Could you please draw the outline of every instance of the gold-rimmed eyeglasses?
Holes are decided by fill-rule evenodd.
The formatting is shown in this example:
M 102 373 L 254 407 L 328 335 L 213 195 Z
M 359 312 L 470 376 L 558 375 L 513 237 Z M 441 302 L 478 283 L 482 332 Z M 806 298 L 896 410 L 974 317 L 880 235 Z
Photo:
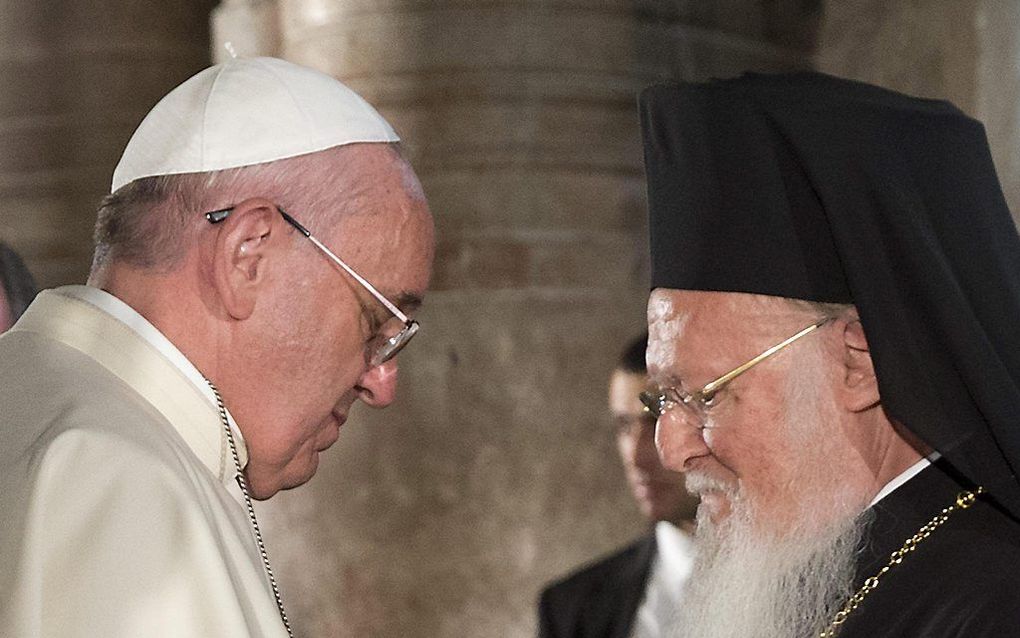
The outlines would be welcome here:
M 714 402 L 717 393 L 729 383 L 752 368 L 803 337 L 813 332 L 831 320 L 831 318 L 825 318 L 808 326 L 781 342 L 767 349 L 748 361 L 710 382 L 698 390 L 688 393 L 679 387 L 662 388 L 655 391 L 646 391 L 639 394 L 639 398 L 647 411 L 657 419 L 670 409 L 680 405 L 699 427 L 704 427 L 707 421 L 708 413 Z
M 286 222 L 297 230 L 314 244 L 325 256 L 342 269 L 384 306 L 393 316 L 403 323 L 403 328 L 396 334 L 375 345 L 368 355 L 369 367 L 375 367 L 381 365 L 396 356 L 407 344 L 418 331 L 420 326 L 417 321 L 409 318 L 394 304 L 384 296 L 370 283 L 342 260 L 319 240 L 306 228 L 281 208 L 277 206 L 278 211 Z M 230 207 L 205 213 L 205 218 L 213 225 L 225 220 L 235 208 Z

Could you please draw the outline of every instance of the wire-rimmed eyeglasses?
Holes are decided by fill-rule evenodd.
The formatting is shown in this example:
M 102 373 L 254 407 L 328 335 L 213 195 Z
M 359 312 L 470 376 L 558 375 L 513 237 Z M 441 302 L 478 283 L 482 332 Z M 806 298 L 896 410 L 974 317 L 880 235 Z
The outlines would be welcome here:
M 391 313 L 395 317 L 404 324 L 399 332 L 375 347 L 368 357 L 369 367 L 375 367 L 381 365 L 396 356 L 410 341 L 420 328 L 417 321 L 409 318 L 394 304 L 384 296 L 370 283 L 355 271 L 320 241 L 306 228 L 281 208 L 277 206 L 277 209 L 285 221 L 307 238 L 329 259 L 353 278 Z M 214 225 L 226 219 L 235 207 L 230 207 L 205 213 L 206 219 Z
M 829 322 L 832 318 L 826 318 L 808 326 L 785 340 L 767 349 L 755 357 L 705 385 L 701 389 L 688 393 L 677 387 L 662 388 L 655 391 L 645 391 L 638 395 L 646 410 L 658 419 L 669 409 L 680 405 L 699 427 L 703 427 L 707 421 L 708 413 L 714 402 L 717 393 L 729 383 L 741 375 L 793 343 Z

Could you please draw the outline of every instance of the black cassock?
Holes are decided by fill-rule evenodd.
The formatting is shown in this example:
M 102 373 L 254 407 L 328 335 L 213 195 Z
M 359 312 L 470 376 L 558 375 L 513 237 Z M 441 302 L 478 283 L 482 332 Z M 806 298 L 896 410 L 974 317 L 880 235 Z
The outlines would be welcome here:
M 880 580 L 879 584 L 849 616 L 838 636 L 842 638 L 916 637 L 933 638 L 949 637 L 972 638 L 1020 636 L 1020 525 L 980 496 L 978 501 L 968 509 L 956 509 L 947 521 L 922 541 Z M 855 586 L 860 587 L 868 577 L 876 575 L 904 542 L 944 509 L 955 503 L 958 494 L 968 488 L 945 462 L 940 459 L 875 505 L 875 516 L 861 559 Z

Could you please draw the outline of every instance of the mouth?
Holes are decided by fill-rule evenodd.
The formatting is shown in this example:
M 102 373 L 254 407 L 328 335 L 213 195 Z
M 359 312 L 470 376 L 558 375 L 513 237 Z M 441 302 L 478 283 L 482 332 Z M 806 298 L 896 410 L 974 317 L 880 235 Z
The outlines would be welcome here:
M 332 446 L 338 440 L 340 430 L 347 419 L 347 415 L 342 413 L 333 412 L 327 420 L 328 424 L 324 430 L 322 439 L 317 447 L 317 451 L 321 452 Z
M 711 490 L 699 494 L 699 502 L 697 508 L 697 517 L 699 521 L 706 520 L 717 523 L 729 517 L 734 507 L 733 503 L 723 492 Z
M 737 493 L 735 487 L 712 476 L 696 472 L 690 472 L 685 475 L 686 487 L 689 493 L 698 497 L 699 501 L 698 510 L 698 518 L 706 517 L 713 522 L 717 522 L 727 517 L 733 508 Z
M 700 494 L 710 492 L 718 492 L 727 493 L 732 491 L 731 486 L 721 480 L 707 474 L 692 471 L 685 474 L 685 485 L 688 491 L 693 494 Z

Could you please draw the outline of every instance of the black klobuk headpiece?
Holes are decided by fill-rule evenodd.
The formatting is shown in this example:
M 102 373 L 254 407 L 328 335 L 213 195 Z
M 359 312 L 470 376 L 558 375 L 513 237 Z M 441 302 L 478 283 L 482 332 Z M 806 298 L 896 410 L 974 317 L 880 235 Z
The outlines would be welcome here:
M 982 125 L 946 102 L 918 99 L 868 85 L 811 72 L 776 76 L 754 75 L 706 83 L 654 86 L 643 92 L 640 102 L 649 197 L 653 288 L 743 292 L 856 305 L 871 348 L 885 411 L 942 454 L 969 480 L 985 486 L 997 502 L 1020 519 L 1020 241 L 997 179 Z

